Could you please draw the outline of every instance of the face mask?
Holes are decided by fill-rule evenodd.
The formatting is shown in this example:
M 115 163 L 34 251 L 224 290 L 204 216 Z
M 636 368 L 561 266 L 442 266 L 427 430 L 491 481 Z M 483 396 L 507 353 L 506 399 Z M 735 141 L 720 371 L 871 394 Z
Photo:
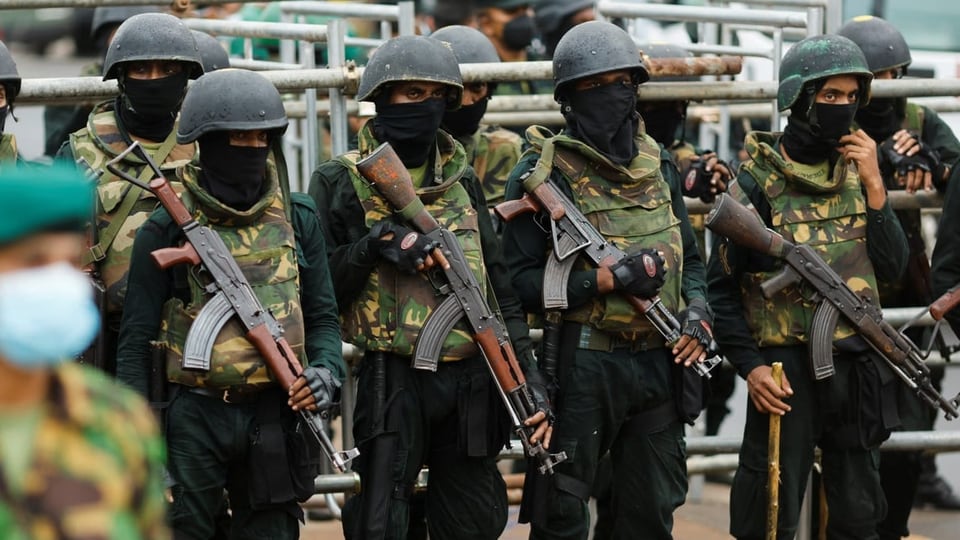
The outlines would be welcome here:
M 230 144 L 226 132 L 216 132 L 201 137 L 199 144 L 199 158 L 201 169 L 200 185 L 223 204 L 236 210 L 245 211 L 258 202 L 261 196 L 266 170 L 266 163 L 270 147 L 235 146 Z
M 86 275 L 65 262 L 40 267 L 0 274 L 0 355 L 12 364 L 25 369 L 43 369 L 70 360 L 88 347 L 96 335 L 100 324 L 98 311 L 94 302 L 91 285 Z
M 394 104 L 377 101 L 376 108 L 377 114 L 374 119 L 374 131 L 380 141 L 389 142 L 407 168 L 421 167 L 427 160 L 434 147 L 436 138 L 446 107 L 446 100 L 433 98 L 419 102 Z
M 836 105 L 823 103 L 815 103 L 814 110 L 815 118 L 811 118 L 811 125 L 814 129 L 813 131 L 825 142 L 834 147 L 839 145 L 839 139 L 849 133 L 859 104 Z
M 147 80 L 124 77 L 122 94 L 118 99 L 118 109 L 125 128 L 132 134 L 157 142 L 165 140 L 173 128 L 174 122 L 187 85 L 188 75 L 185 71 L 164 78 Z
M 900 129 L 905 108 L 905 98 L 878 98 L 871 100 L 867 106 L 858 110 L 855 117 L 858 124 L 870 137 L 879 142 L 884 141 Z
M 469 136 L 474 134 L 479 128 L 480 123 L 487 109 L 488 100 L 485 98 L 473 104 L 453 111 L 448 111 L 444 114 L 442 126 L 445 131 L 458 138 Z
M 524 50 L 531 43 L 536 31 L 535 23 L 532 17 L 528 15 L 522 15 L 512 19 L 504 25 L 503 32 L 503 41 L 507 48 L 516 51 Z
M 586 143 L 613 162 L 622 166 L 628 165 L 637 152 L 635 138 L 637 127 L 636 116 L 636 86 L 616 83 L 585 90 L 568 92 L 568 103 L 563 105 L 562 109 L 570 134 L 574 137 Z
M 684 119 L 684 115 L 679 112 L 673 103 L 669 103 L 668 106 L 658 106 L 655 108 L 641 111 L 641 115 L 644 121 L 646 133 L 652 137 L 659 143 L 666 147 L 670 147 L 677 139 L 677 133 Z
M 9 105 L 4 105 L 6 106 L 0 107 L 0 132 L 4 131 L 6 118 L 8 114 L 9 110 Z

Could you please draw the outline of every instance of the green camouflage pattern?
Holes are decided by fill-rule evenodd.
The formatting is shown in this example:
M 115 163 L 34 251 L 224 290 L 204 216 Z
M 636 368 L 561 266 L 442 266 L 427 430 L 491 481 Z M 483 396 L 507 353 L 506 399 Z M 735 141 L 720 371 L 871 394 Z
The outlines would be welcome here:
M 98 198 L 96 224 L 97 231 L 103 232 L 113 220 L 125 196 L 130 189 L 140 189 L 106 170 L 105 165 L 128 147 L 119 130 L 116 116 L 113 110 L 113 100 L 96 106 L 89 116 L 87 127 L 70 135 L 70 147 L 75 159 L 83 159 L 91 170 L 101 173 L 98 183 Z M 106 287 L 107 314 L 119 314 L 122 310 L 133 243 L 137 231 L 159 204 L 156 198 L 147 190 L 141 190 L 140 196 L 111 245 L 103 248 L 103 258 L 97 261 L 96 266 Z M 196 159 L 196 145 L 192 144 L 176 145 L 161 165 L 168 178 L 174 178 L 174 170 Z M 133 154 L 128 154 L 120 164 L 121 169 L 137 178 L 149 166 Z M 162 144 L 140 141 L 143 147 L 153 158 Z M 173 182 L 174 189 L 180 190 L 178 183 Z M 175 137 L 176 125 L 169 136 Z
M 837 273 L 857 295 L 879 305 L 875 273 L 867 252 L 866 239 L 867 218 L 865 200 L 856 170 L 840 159 L 831 172 L 827 160 L 817 166 L 785 161 L 776 151 L 777 134 L 754 132 L 746 136 L 745 147 L 750 159 L 742 165 L 742 170 L 750 174 L 762 189 L 772 209 L 772 229 L 794 243 L 810 245 Z M 779 269 L 771 272 L 745 273 L 740 282 L 747 323 L 760 347 L 807 344 L 814 311 L 818 304 L 810 300 L 811 290 L 803 285 L 786 287 L 770 298 L 765 298 L 760 289 L 760 283 L 779 274 Z M 836 327 L 834 340 L 843 339 L 856 333 L 847 323 L 841 320 Z M 730 195 L 747 205 L 750 201 L 735 181 L 729 188 Z
M 425 323 L 445 296 L 439 292 L 425 273 L 410 275 L 399 272 L 392 263 L 383 261 L 370 274 L 366 285 L 355 301 L 341 310 L 342 329 L 345 340 L 365 350 L 387 351 L 401 356 L 412 356 L 418 336 Z M 452 231 L 459 241 L 468 263 L 483 291 L 487 292 L 487 283 L 479 232 L 478 212 L 472 205 L 467 192 L 459 181 L 467 166 L 465 151 L 452 137 L 440 131 L 437 140 L 441 153 L 443 181 L 439 184 L 424 182 L 432 186 L 417 188 L 417 194 L 428 211 L 442 227 Z M 394 217 L 393 209 L 356 170 L 356 162 L 374 150 L 379 144 L 367 123 L 358 136 L 358 149 L 336 158 L 348 169 L 356 192 L 365 213 L 365 223 L 369 228 L 379 221 Z M 446 339 L 441 349 L 440 361 L 454 361 L 476 356 L 479 352 L 467 323 L 460 320 Z M 444 278 L 440 277 L 437 282 L 442 283 Z
M 614 164 L 583 142 L 563 134 L 551 137 L 545 128 L 534 126 L 526 132 L 533 151 L 539 153 L 550 140 L 555 146 L 554 167 L 563 170 L 579 170 L 577 177 L 560 176 L 568 182 L 573 195 L 573 201 L 597 230 L 610 242 L 627 253 L 633 253 L 642 248 L 656 249 L 662 253 L 665 261 L 665 283 L 660 292 L 660 298 L 667 309 L 676 312 L 681 306 L 681 276 L 683 269 L 683 245 L 679 220 L 673 212 L 670 188 L 660 172 L 660 147 L 648 134 L 640 133 L 637 140 L 638 154 L 626 168 Z M 597 298 L 583 306 L 567 310 L 565 318 L 629 340 L 642 340 L 657 332 L 645 316 L 638 312 L 618 294 L 609 294 Z M 583 258 L 579 264 L 583 270 L 592 266 Z
M 5 133 L 0 134 L 0 163 L 8 163 L 17 161 L 18 155 L 16 140 L 13 134 Z
M 301 302 L 295 232 L 286 214 L 286 202 L 283 197 L 274 163 L 268 160 L 269 188 L 261 200 L 247 211 L 240 212 L 223 205 L 198 185 L 197 166 L 190 165 L 181 170 L 179 178 L 185 189 L 184 202 L 198 223 L 209 227 L 220 235 L 262 305 L 274 315 L 284 330 L 284 336 L 296 354 L 302 365 L 306 365 L 305 334 Z M 191 299 L 186 306 L 176 297 L 165 303 L 158 345 L 166 350 L 168 380 L 185 386 L 240 390 L 273 385 L 275 378 L 266 366 L 261 355 L 245 336 L 246 330 L 235 316 L 221 330 L 214 343 L 209 372 L 182 369 L 183 350 L 191 325 L 212 296 L 204 290 L 209 277 L 201 277 L 195 269 L 190 270 L 188 277 Z
M 471 136 L 457 139 L 464 147 L 467 160 L 472 166 L 482 186 L 487 203 L 488 208 L 492 209 L 497 204 L 503 201 L 506 183 L 511 172 L 518 162 L 522 151 L 523 140 L 517 133 L 495 126 L 481 125 L 478 131 Z
M 0 501 L 0 536 L 6 539 L 50 540 L 68 538 L 96 540 L 119 539 L 144 539 L 159 540 L 170 538 L 165 522 L 162 468 L 165 460 L 164 446 L 151 411 L 142 398 L 98 371 L 69 361 L 55 368 L 34 439 L 30 465 L 20 489 L 13 490 L 8 486 L 0 491 L 7 491 Z

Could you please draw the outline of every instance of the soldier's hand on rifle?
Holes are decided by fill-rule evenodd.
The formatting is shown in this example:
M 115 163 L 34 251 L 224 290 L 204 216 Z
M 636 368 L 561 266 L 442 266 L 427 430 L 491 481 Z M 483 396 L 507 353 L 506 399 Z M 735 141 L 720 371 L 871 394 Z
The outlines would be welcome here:
M 541 442 L 544 448 L 548 448 L 552 437 L 553 425 L 555 418 L 549 400 L 545 380 L 539 371 L 531 370 L 526 375 L 527 387 L 532 399 L 536 413 L 532 416 L 524 420 L 524 426 L 537 426 L 530 438 L 530 442 L 534 444 Z
M 324 411 L 338 404 L 340 400 L 340 383 L 328 368 L 308 366 L 296 380 L 289 390 L 288 405 L 295 410 Z
M 701 199 L 705 203 L 712 203 L 718 194 L 726 191 L 726 187 L 732 177 L 732 173 L 727 163 L 719 159 L 716 153 L 709 150 L 700 155 L 691 157 L 689 168 L 682 173 L 682 191 L 685 196 Z
M 656 296 L 665 282 L 664 277 L 665 272 L 664 261 L 660 254 L 655 250 L 649 249 L 641 249 L 636 253 L 626 257 L 608 268 L 612 275 L 613 290 L 622 291 L 634 296 L 648 299 Z
M 395 264 L 400 271 L 408 274 L 412 274 L 429 269 L 436 264 L 436 259 L 430 254 L 439 247 L 439 243 L 402 225 L 393 222 L 389 220 L 382 220 L 374 225 L 370 231 L 371 237 L 376 238 L 380 241 L 380 253 L 383 258 Z
M 772 376 L 772 368 L 766 364 L 753 369 L 747 376 L 748 392 L 757 410 L 764 413 L 782 415 L 792 409 L 784 400 L 794 394 L 785 373 L 782 379 L 782 388 L 778 386 Z
M 838 150 L 845 161 L 856 163 L 860 180 L 866 191 L 868 205 L 875 210 L 882 208 L 886 201 L 886 190 L 879 169 L 877 143 L 861 129 L 858 130 L 839 139 L 841 145 Z
M 712 332 L 713 317 L 705 301 L 701 298 L 696 298 L 691 301 L 689 306 L 679 313 L 682 329 L 681 336 L 672 350 L 676 363 L 682 363 L 688 367 L 695 362 L 705 361 L 710 343 L 713 339 Z

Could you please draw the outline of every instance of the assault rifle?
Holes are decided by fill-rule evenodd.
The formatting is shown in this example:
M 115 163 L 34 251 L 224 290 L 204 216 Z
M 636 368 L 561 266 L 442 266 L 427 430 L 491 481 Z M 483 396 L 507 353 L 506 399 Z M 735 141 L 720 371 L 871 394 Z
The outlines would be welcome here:
M 596 267 L 609 267 L 626 258 L 628 254 L 605 238 L 589 221 L 576 205 L 553 183 L 545 175 L 534 172 L 524 176 L 523 183 L 527 193 L 520 199 L 506 201 L 495 206 L 495 213 L 504 221 L 509 221 L 522 213 L 545 211 L 549 214 L 553 248 L 546 265 L 543 284 L 543 302 L 545 311 L 562 310 L 568 307 L 567 283 L 578 254 L 582 254 Z M 623 298 L 639 313 L 643 314 L 664 338 L 669 347 L 681 338 L 682 327 L 674 315 L 663 304 L 658 295 L 649 299 L 622 293 Z M 712 340 L 707 351 L 708 358 L 701 362 L 694 362 L 690 367 L 703 377 L 711 378 L 710 370 L 722 361 L 722 357 L 718 355 L 716 343 Z
M 505 325 L 487 303 L 482 289 L 468 264 L 459 242 L 453 233 L 441 227 L 416 195 L 409 173 L 389 143 L 384 143 L 371 154 L 357 163 L 357 169 L 366 180 L 370 181 L 391 206 L 418 231 L 441 245 L 431 253 L 442 269 L 445 280 L 439 291 L 446 296 L 426 322 L 415 344 L 413 368 L 436 370 L 441 346 L 455 324 L 461 319 L 465 319 L 493 377 L 511 420 L 515 432 L 523 445 L 527 455 L 540 459 L 540 473 L 552 475 L 554 466 L 567 459 L 565 452 L 550 454 L 540 443 L 532 444 L 529 440 L 534 428 L 523 425 L 524 420 L 534 415 L 537 410 L 509 339 Z
M 895 373 L 930 406 L 940 408 L 948 421 L 959 416 L 960 394 L 950 401 L 945 398 L 932 386 L 929 371 L 916 344 L 883 320 L 880 307 L 857 295 L 846 283 L 809 245 L 792 243 L 766 227 L 756 214 L 726 194 L 721 194 L 706 220 L 706 227 L 751 250 L 778 258 L 787 263 L 781 273 L 761 284 L 762 293 L 767 299 L 785 287 L 803 282 L 812 287 L 819 304 L 814 313 L 810 335 L 810 352 L 814 378 L 819 380 L 832 376 L 834 372 L 832 348 L 835 327 L 841 313 L 855 330 L 886 362 Z
M 199 267 L 212 278 L 205 290 L 213 296 L 200 312 L 190 329 L 185 349 L 196 351 L 195 356 L 184 356 L 183 369 L 209 370 L 211 350 L 216 337 L 224 325 L 236 316 L 246 329 L 246 337 L 258 350 L 273 375 L 284 390 L 289 389 L 304 370 L 283 334 L 284 330 L 272 313 L 261 304 L 224 242 L 216 231 L 198 224 L 154 162 L 136 141 L 122 153 L 106 164 L 108 170 L 119 177 L 153 193 L 181 229 L 188 242 L 184 246 L 158 249 L 151 254 L 155 263 L 163 270 L 184 262 Z M 301 416 L 333 466 L 340 472 L 344 472 L 347 464 L 359 454 L 358 450 L 337 451 L 326 433 L 322 420 L 328 413 L 300 409 Z M 118 163 L 134 150 L 152 169 L 157 176 L 148 184 L 144 184 L 118 167 Z

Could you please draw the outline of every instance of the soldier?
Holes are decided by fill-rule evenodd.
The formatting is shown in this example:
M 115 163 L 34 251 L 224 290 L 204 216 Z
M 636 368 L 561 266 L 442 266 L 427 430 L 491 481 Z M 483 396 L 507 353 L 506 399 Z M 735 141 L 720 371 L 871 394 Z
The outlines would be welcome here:
M 519 159 L 522 145 L 522 138 L 513 132 L 494 126 L 481 124 L 490 99 L 498 84 L 490 82 L 475 82 L 464 85 L 460 109 L 446 111 L 440 127 L 463 145 L 468 163 L 472 166 L 483 188 L 488 207 L 492 207 L 503 199 L 503 191 L 508 176 Z M 485 35 L 473 28 L 462 26 L 447 26 L 429 36 L 451 45 L 459 64 L 476 63 L 495 63 L 500 61 L 495 49 Z
M 476 26 L 493 43 L 501 60 L 505 62 L 520 62 L 540 59 L 530 47 L 536 34 L 536 27 L 532 15 L 531 0 L 474 0 Z M 528 81 L 505 82 L 498 84 L 497 95 L 537 94 L 550 92 L 549 81 Z
M 374 102 L 377 113 L 358 133 L 359 149 L 320 165 L 311 178 L 310 192 L 321 212 L 340 310 L 344 339 L 366 351 L 358 369 L 358 393 L 353 430 L 361 455 L 354 463 L 365 488 L 359 496 L 350 499 L 344 509 L 344 533 L 348 539 L 407 538 L 409 497 L 423 464 L 431 469 L 426 515 L 431 539 L 495 539 L 507 523 L 506 488 L 494 461 L 505 441 L 505 415 L 487 365 L 471 340 L 458 330 L 445 339 L 436 373 L 411 368 L 412 351 L 425 322 L 442 298 L 430 278 L 433 244 L 427 237 L 414 235 L 356 169 L 356 162 L 385 142 L 392 144 L 414 181 L 418 194 L 439 224 L 455 232 L 480 283 L 490 283 L 510 331 L 519 358 L 532 366 L 532 348 L 518 303 L 512 295 L 478 179 L 468 163 L 462 146 L 439 128 L 445 112 L 460 106 L 462 85 L 457 59 L 451 49 L 433 38 L 413 36 L 393 38 L 375 51 L 361 78 L 357 99 Z M 538 427 L 531 440 L 549 445 L 549 406 L 531 368 L 527 379 L 539 409 L 526 423 Z
M 594 7 L 596 3 L 595 0 L 560 0 L 549 2 L 539 2 L 535 7 L 535 22 L 543 40 L 547 56 L 552 58 L 560 38 L 575 25 L 595 19 Z
M 873 139 L 880 142 L 880 168 L 887 190 L 918 190 L 943 189 L 952 169 L 960 158 L 960 143 L 945 122 L 933 110 L 901 98 L 876 98 L 857 112 L 856 123 Z M 960 500 L 943 478 L 937 475 L 935 455 L 919 452 L 888 452 L 881 455 L 881 478 L 888 505 L 888 513 L 879 530 L 881 539 L 897 539 L 908 534 L 907 525 L 913 503 L 930 504 L 941 509 L 960 510 Z M 854 41 L 863 52 L 875 79 L 888 80 L 902 78 L 911 62 L 909 47 L 900 32 L 890 22 L 871 16 L 853 18 L 836 32 Z M 906 279 L 880 283 L 880 302 L 885 307 L 909 307 L 932 302 L 929 265 L 919 210 L 899 210 L 896 214 L 906 234 L 910 250 Z M 906 387 L 901 387 L 899 399 L 903 429 L 913 431 L 932 430 L 936 413 Z M 920 344 L 929 336 L 921 327 L 908 330 L 910 337 Z M 939 388 L 944 375 L 943 366 L 931 367 L 934 384 Z
M 44 155 L 54 156 L 72 132 L 83 129 L 93 108 L 84 104 L 72 106 L 48 106 L 44 108 L 44 128 L 46 136 Z M 98 50 L 105 54 L 118 27 L 127 19 L 141 13 L 157 12 L 158 8 L 151 6 L 105 6 L 94 9 L 90 34 L 93 42 Z M 103 60 L 99 59 L 82 67 L 79 76 L 103 76 Z
M 672 512 L 684 502 L 687 487 L 681 410 L 675 386 L 682 386 L 681 365 L 703 360 L 710 338 L 704 269 L 682 199 L 675 169 L 655 141 L 642 131 L 635 104 L 638 85 L 648 80 L 648 73 L 630 36 L 612 23 L 592 21 L 575 26 L 560 39 L 552 62 L 556 94 L 568 128 L 557 136 L 536 125 L 526 131 L 532 148 L 524 155 L 508 181 L 505 199 L 518 199 L 523 193 L 522 180 L 531 169 L 549 171 L 549 179 L 585 213 L 598 232 L 631 255 L 609 268 L 575 267 L 566 284 L 570 308 L 561 313 L 559 360 L 541 356 L 541 362 L 559 362 L 556 395 L 558 409 L 553 451 L 565 451 L 569 458 L 548 481 L 529 482 L 520 518 L 531 521 L 531 538 L 587 538 L 589 523 L 587 501 L 600 458 L 610 451 L 613 475 L 613 537 L 670 538 L 673 524 Z M 512 273 L 512 284 L 528 312 L 543 313 L 544 272 L 551 249 L 550 216 L 526 214 L 507 222 L 503 236 L 504 258 Z M 632 308 L 619 292 L 650 299 L 659 292 L 666 308 L 676 313 L 685 299 L 688 307 L 679 315 L 684 334 L 672 350 L 647 319 Z
M 165 451 L 150 409 L 138 395 L 94 370 L 69 360 L 92 341 L 100 324 L 89 281 L 77 266 L 84 244 L 84 230 L 92 217 L 95 189 L 71 166 L 48 168 L 7 167 L 0 176 L 0 326 L 0 536 L 7 538 L 121 538 L 162 539 L 170 537 L 165 525 L 162 472 Z
M 170 171 L 195 159 L 195 144 L 177 144 L 175 131 L 177 114 L 189 80 L 203 73 L 198 50 L 191 31 L 180 20 L 170 15 L 158 13 L 144 13 L 133 16 L 120 26 L 106 55 L 103 73 L 103 80 L 117 79 L 121 94 L 116 99 L 97 105 L 89 116 L 87 127 L 72 133 L 58 154 L 58 158 L 72 161 L 82 159 L 82 166 L 100 174 L 94 242 L 82 259 L 84 266 L 90 265 L 105 289 L 106 314 L 102 350 L 94 361 L 110 373 L 114 370 L 116 343 L 132 246 L 136 231 L 158 204 L 153 195 L 116 177 L 104 169 L 105 163 L 118 155 L 136 140 L 163 169 Z M 119 166 L 142 180 L 149 180 L 154 173 L 139 157 L 129 154 Z
M 810 369 L 809 328 L 815 306 L 799 285 L 790 285 L 766 299 L 759 285 L 779 272 L 783 263 L 716 237 L 708 268 L 710 299 L 716 314 L 717 339 L 724 353 L 747 383 L 750 399 L 737 472 L 732 486 L 730 533 L 740 539 L 764 539 L 768 469 L 767 464 L 768 415 L 784 415 L 781 426 L 778 538 L 792 538 L 797 528 L 801 503 L 817 445 L 822 451 L 822 475 L 830 516 L 825 535 L 837 539 L 873 539 L 886 510 L 877 467 L 879 446 L 897 422 L 893 395 L 896 376 L 846 323 L 837 324 L 833 343 L 836 374 L 815 382 Z M 857 109 L 868 104 L 872 76 L 861 50 L 847 38 L 831 35 L 807 38 L 790 47 L 779 69 L 778 109 L 791 111 L 784 133 L 750 132 L 744 144 L 750 156 L 727 193 L 755 210 L 765 224 L 792 242 L 809 243 L 855 292 L 877 304 L 876 279 L 897 280 L 903 273 L 908 248 L 904 234 L 888 203 L 878 165 L 876 144 L 863 130 L 850 130 Z M 783 387 L 778 386 L 771 375 L 771 362 L 783 362 Z
M 218 39 L 206 33 L 195 30 L 191 30 L 197 45 L 204 73 L 208 73 L 216 70 L 230 67 L 229 55 Z
M 0 40 L 0 167 L 4 163 L 16 162 L 20 159 L 17 149 L 16 140 L 13 134 L 7 134 L 3 133 L 7 117 L 12 116 L 13 104 L 21 89 L 21 79 L 15 61 L 4 43 Z
M 312 494 L 316 469 L 303 462 L 303 430 L 290 407 L 325 410 L 337 403 L 344 374 L 334 296 L 316 209 L 307 196 L 283 191 L 273 160 L 268 158 L 270 142 L 284 133 L 287 121 L 279 92 L 262 76 L 245 70 L 220 70 L 199 78 L 185 100 L 176 139 L 183 145 L 199 141 L 200 161 L 177 170 L 186 203 L 194 218 L 220 235 L 264 306 L 278 319 L 297 358 L 306 368 L 291 389 L 279 388 L 236 317 L 218 332 L 210 356 L 210 371 L 187 369 L 182 365 L 186 337 L 194 328 L 205 329 L 196 316 L 211 299 L 205 282 L 195 268 L 158 269 L 149 256 L 154 250 L 181 244 L 183 234 L 164 209 L 157 210 L 140 229 L 132 253 L 128 293 L 123 316 L 118 357 L 118 377 L 142 393 L 148 392 L 150 347 L 158 347 L 166 359 L 166 377 L 173 395 L 166 414 L 169 471 L 173 479 L 171 521 L 175 532 L 191 538 L 210 538 L 224 487 L 229 491 L 232 520 L 231 538 L 241 533 L 262 538 L 297 538 L 302 512 L 296 501 Z M 208 114 L 222 102 L 232 105 L 217 115 Z

